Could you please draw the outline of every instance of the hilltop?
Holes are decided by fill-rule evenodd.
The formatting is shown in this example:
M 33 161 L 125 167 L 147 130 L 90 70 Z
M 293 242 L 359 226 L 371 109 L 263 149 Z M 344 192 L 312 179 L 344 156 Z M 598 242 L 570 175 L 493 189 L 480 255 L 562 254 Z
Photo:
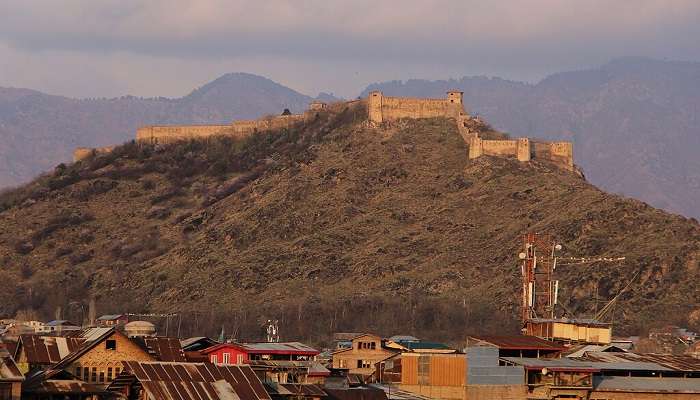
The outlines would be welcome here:
M 700 196 L 700 158 L 696 154 L 700 144 L 700 125 L 697 111 L 700 106 L 700 63 L 664 61 L 629 57 L 614 60 L 600 67 L 552 74 L 535 85 L 495 78 L 477 77 L 435 81 L 417 80 L 384 82 L 370 85 L 362 94 L 379 89 L 389 96 L 405 96 L 426 97 L 439 96 L 447 90 L 458 89 L 465 91 L 464 99 L 470 110 L 482 116 L 496 128 L 515 135 L 554 140 L 572 140 L 575 144 L 575 158 L 591 182 L 606 190 L 643 200 L 657 207 L 700 219 L 700 204 L 696 201 Z
M 0 283 L 0 313 L 10 315 L 23 308 L 35 308 L 47 317 L 60 305 L 69 317 L 79 319 L 80 311 L 67 305 L 95 295 L 100 312 L 170 311 L 184 314 L 182 335 L 218 332 L 222 326 L 239 338 L 259 339 L 261 320 L 279 318 L 283 336 L 321 343 L 331 332 L 371 330 L 382 334 L 411 333 L 440 340 L 459 341 L 468 332 L 516 332 L 520 270 L 516 258 L 520 235 L 528 231 L 550 231 L 563 242 L 565 255 L 627 256 L 623 264 L 562 267 L 562 301 L 581 316 L 592 309 L 596 281 L 601 299 L 613 297 L 639 269 L 640 277 L 613 312 L 617 333 L 633 333 L 668 323 L 685 323 L 700 302 L 700 226 L 696 221 L 660 211 L 641 202 L 602 192 L 577 175 L 544 161 L 519 162 L 514 159 L 484 157 L 469 161 L 464 142 L 451 119 L 406 120 L 376 127 L 366 125 L 366 110 L 350 107 L 337 114 L 326 114 L 307 124 L 237 139 L 222 137 L 157 146 L 128 143 L 109 153 L 59 167 L 29 184 L 0 196 L 0 252 L 6 276 Z

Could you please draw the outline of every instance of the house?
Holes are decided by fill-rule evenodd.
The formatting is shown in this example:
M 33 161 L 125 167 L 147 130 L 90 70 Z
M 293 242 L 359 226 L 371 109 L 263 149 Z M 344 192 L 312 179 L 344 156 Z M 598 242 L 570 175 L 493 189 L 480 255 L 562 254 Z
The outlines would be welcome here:
M 381 337 L 371 334 L 361 334 L 351 339 L 351 347 L 337 350 L 332 353 L 332 367 L 338 369 L 348 369 L 351 374 L 359 374 L 365 376 L 371 376 L 375 371 L 375 364 L 395 355 L 401 351 L 399 350 L 386 348 L 383 344 L 384 342 Z
M 85 343 L 85 339 L 81 337 L 59 337 L 49 336 L 21 335 L 17 343 L 13 356 L 18 366 L 23 373 L 27 373 L 39 369 L 46 369 L 56 364 L 71 353 L 77 350 Z
M 297 342 L 283 342 L 281 343 L 223 343 L 203 350 L 201 354 L 208 355 L 210 363 L 221 365 L 243 364 L 255 360 L 286 360 L 293 361 L 310 360 L 314 357 L 319 354 L 319 351 L 304 344 Z
M 79 331 L 83 328 L 67 320 L 54 320 L 45 324 L 45 333 L 54 333 L 59 334 L 63 332 Z
M 219 366 L 208 363 L 194 363 L 126 361 L 122 364 L 122 372 L 106 389 L 126 400 L 139 400 L 143 399 L 154 400 L 185 399 L 218 400 L 272 400 L 263 385 L 248 365 L 237 365 Z
M 324 385 L 326 377 L 330 376 L 330 371 L 319 362 L 311 360 L 292 361 L 288 360 L 253 360 L 248 362 L 258 376 L 264 383 L 268 382 L 286 384 L 317 384 Z
M 500 357 L 533 357 L 537 358 L 542 357 L 556 357 L 566 348 L 559 344 L 533 336 L 523 335 L 502 336 L 490 335 L 483 336 L 469 336 L 467 339 L 467 347 L 479 347 L 484 346 L 497 348 Z
M 121 314 L 112 314 L 108 315 L 103 315 L 97 318 L 96 322 L 98 326 L 103 327 L 107 327 L 123 325 L 129 322 L 128 320 L 128 316 Z
M 80 380 L 103 387 L 111 382 L 121 371 L 123 361 L 154 361 L 155 357 L 148 350 L 131 340 L 124 334 L 113 328 L 91 328 L 81 332 L 79 336 L 85 338 L 85 342 L 81 347 L 64 358 L 49 370 L 65 370 Z
M 0 400 L 20 400 L 21 396 L 21 387 L 24 380 L 24 376 L 17 366 L 9 353 L 4 349 L 0 349 Z

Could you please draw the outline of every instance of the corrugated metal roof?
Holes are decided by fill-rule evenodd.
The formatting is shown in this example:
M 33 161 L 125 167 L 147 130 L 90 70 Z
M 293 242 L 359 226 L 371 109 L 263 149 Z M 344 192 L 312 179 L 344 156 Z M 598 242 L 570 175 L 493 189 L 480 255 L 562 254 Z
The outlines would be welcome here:
M 656 364 L 660 366 L 665 370 L 670 370 L 684 372 L 700 372 L 700 359 L 685 355 L 657 354 L 647 353 L 649 354 L 643 354 L 627 352 L 623 353 L 617 352 L 586 352 L 581 359 L 588 361 L 594 361 L 608 363 L 639 363 Z
M 552 370 L 571 370 L 596 372 L 599 370 L 594 363 L 565 358 L 553 359 L 532 358 L 510 357 L 502 357 L 500 358 L 516 365 L 520 365 L 528 369 L 539 369 L 546 368 Z
M 103 315 L 97 318 L 98 321 L 109 321 L 118 319 L 124 317 L 124 315 L 122 314 L 109 314 L 107 315 Z
M 208 363 L 179 363 L 123 361 L 124 370 L 134 375 L 153 400 L 177 400 L 190 399 L 213 400 L 272 400 L 258 378 L 249 366 L 240 365 L 232 366 L 219 366 Z
M 261 366 L 259 367 L 278 368 L 286 368 L 293 369 L 298 368 L 303 369 L 307 369 L 309 376 L 328 376 L 331 372 L 318 361 L 305 361 L 283 360 L 252 360 L 248 362 L 252 367 Z
M 23 386 L 23 391 L 39 394 L 40 393 L 65 395 L 74 394 L 102 394 L 106 392 L 104 389 L 95 385 L 86 383 L 79 380 L 45 380 L 31 386 L 31 388 L 25 389 Z
M 278 395 L 287 396 L 323 397 L 328 396 L 318 385 L 312 384 L 282 384 L 275 382 L 263 382 L 269 393 Z
M 482 336 L 470 336 L 468 339 L 468 343 L 473 342 L 478 345 L 489 344 L 500 349 L 511 350 L 542 350 L 559 351 L 564 349 L 564 347 L 555 343 L 534 336 L 520 335 L 505 336 L 487 335 Z
M 318 354 L 319 351 L 311 347 L 299 342 L 283 342 L 281 343 L 249 343 L 241 344 L 244 348 L 250 352 L 260 352 L 260 353 L 273 351 L 278 352 L 303 353 L 311 353 Z
M 186 362 L 187 359 L 178 339 L 166 337 L 149 337 L 147 338 L 134 338 L 130 340 L 135 342 L 155 358 L 160 361 L 173 362 Z
M 426 342 L 400 342 L 401 345 L 411 350 L 425 350 L 429 349 L 442 350 L 453 350 L 448 346 L 442 343 Z
M 206 354 L 224 347 L 233 347 L 238 348 L 248 353 L 257 354 L 284 354 L 307 355 L 316 355 L 320 353 L 318 350 L 299 342 L 266 343 L 224 343 L 202 350 Z
M 92 328 L 88 328 L 76 333 L 74 336 L 81 337 L 87 341 L 91 341 L 100 340 L 104 336 L 110 333 L 115 329 L 112 327 L 96 327 Z
M 24 377 L 23 375 L 8 352 L 4 349 L 0 349 L 0 382 L 5 381 L 23 381 Z
M 85 341 L 85 338 L 73 337 L 60 337 L 27 335 L 21 335 L 19 343 L 20 348 L 24 353 L 28 363 L 33 364 L 46 365 L 50 365 L 58 363 L 69 354 L 82 346 Z
M 648 378 L 642 377 L 595 376 L 594 375 L 593 386 L 596 391 L 612 391 L 635 392 L 662 392 L 685 393 L 700 393 L 700 378 L 664 378 L 652 377 Z

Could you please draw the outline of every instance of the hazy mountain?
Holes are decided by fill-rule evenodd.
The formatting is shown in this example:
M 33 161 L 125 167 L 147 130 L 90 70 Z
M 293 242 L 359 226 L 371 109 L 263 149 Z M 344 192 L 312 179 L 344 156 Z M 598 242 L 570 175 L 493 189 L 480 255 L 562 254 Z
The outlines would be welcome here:
M 700 86 L 700 63 L 659 61 L 639 58 L 624 58 L 595 69 L 554 74 L 534 85 L 494 78 L 466 77 L 459 80 L 435 81 L 415 80 L 386 82 L 370 85 L 365 91 L 380 89 L 387 95 L 404 96 L 443 96 L 446 90 L 456 88 L 464 90 L 467 107 L 484 117 L 495 127 L 514 134 L 549 139 L 573 140 L 576 160 L 591 182 L 607 190 L 638 198 L 658 207 L 700 218 Z
M 633 333 L 670 323 L 700 329 L 700 225 L 695 221 L 663 212 L 641 202 L 600 191 L 578 175 L 537 160 L 525 164 L 512 159 L 483 157 L 472 161 L 453 121 L 446 119 L 412 120 L 377 128 L 366 127 L 366 110 L 356 107 L 331 116 L 325 113 L 305 126 L 255 135 L 241 141 L 223 137 L 214 140 L 182 142 L 159 148 L 131 144 L 55 171 L 0 198 L 0 254 L 4 273 L 0 283 L 0 315 L 12 315 L 18 310 L 31 307 L 47 317 L 60 305 L 69 319 L 80 319 L 80 308 L 68 305 L 95 297 L 99 313 L 156 311 L 181 313 L 183 335 L 217 334 L 223 327 L 238 338 L 261 340 L 261 321 L 279 318 L 283 338 L 319 343 L 338 331 L 373 331 L 387 336 L 401 332 L 460 344 L 468 332 L 517 332 L 520 279 L 517 258 L 522 234 L 531 231 L 552 233 L 564 246 L 564 256 L 599 255 L 626 256 L 625 263 L 562 266 L 556 270 L 562 280 L 560 300 L 577 317 L 591 316 L 596 289 L 601 299 L 611 299 L 639 272 L 639 276 L 609 316 L 618 334 Z
M 92 147 L 118 144 L 133 139 L 138 126 L 146 124 L 171 123 L 225 123 L 235 119 L 256 118 L 269 113 L 281 113 L 286 107 L 295 112 L 302 111 L 313 98 L 299 93 L 263 77 L 241 73 L 225 75 L 195 90 L 188 95 L 178 99 L 158 98 L 143 99 L 130 96 L 108 99 L 74 99 L 58 96 L 53 96 L 26 89 L 0 88 L 0 187 L 26 182 L 39 173 L 50 169 L 60 162 L 70 161 L 75 147 Z M 327 100 L 334 97 L 322 93 L 321 98 Z

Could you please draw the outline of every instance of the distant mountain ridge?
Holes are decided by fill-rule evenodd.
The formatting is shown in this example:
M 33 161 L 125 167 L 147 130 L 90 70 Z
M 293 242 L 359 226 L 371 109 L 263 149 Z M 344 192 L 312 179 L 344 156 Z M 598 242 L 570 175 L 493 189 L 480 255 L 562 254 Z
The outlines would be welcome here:
M 644 200 L 655 206 L 696 218 L 700 217 L 700 161 L 700 63 L 660 61 L 642 58 L 621 58 L 595 69 L 556 73 L 533 85 L 496 78 L 468 77 L 457 80 L 428 81 L 421 80 L 394 81 L 372 84 L 366 88 L 363 95 L 372 90 L 380 90 L 389 96 L 443 96 L 446 90 L 457 88 L 465 91 L 464 100 L 472 112 L 480 114 L 497 128 L 517 135 L 554 139 L 573 140 L 576 161 L 582 168 L 591 182 L 607 190 Z
M 179 98 L 141 98 L 130 96 L 107 99 L 76 99 L 51 95 L 28 89 L 0 88 L 0 187 L 20 184 L 43 172 L 51 169 L 59 163 L 69 161 L 75 147 L 93 147 L 117 144 L 133 139 L 137 126 L 148 124 L 189 123 L 227 123 L 234 119 L 257 118 L 266 114 L 279 114 L 287 107 L 294 112 L 302 111 L 314 98 L 300 93 L 266 78 L 246 73 L 229 73 Z M 327 101 L 335 98 L 331 95 L 321 93 L 320 98 Z
M 456 88 L 465 90 L 465 102 L 470 111 L 480 114 L 497 128 L 515 135 L 574 141 L 575 159 L 591 182 L 607 190 L 643 200 L 655 206 L 700 219 L 700 156 L 700 63 L 662 61 L 640 58 L 622 58 L 597 68 L 553 74 L 535 85 L 498 78 L 476 77 L 437 81 L 413 80 L 378 83 L 368 86 L 362 94 L 378 88 L 388 96 L 443 97 L 446 90 Z M 129 96 L 111 99 L 78 99 L 49 95 L 26 89 L 0 88 L 0 187 L 20 184 L 62 162 L 69 161 L 74 148 L 113 145 L 132 139 L 137 126 L 146 124 L 225 123 L 235 119 L 245 119 L 280 113 L 286 108 L 299 113 L 313 98 L 262 77 L 244 73 L 232 73 L 223 76 L 180 98 L 140 98 Z M 321 94 L 316 98 L 325 101 L 336 100 L 333 95 Z

